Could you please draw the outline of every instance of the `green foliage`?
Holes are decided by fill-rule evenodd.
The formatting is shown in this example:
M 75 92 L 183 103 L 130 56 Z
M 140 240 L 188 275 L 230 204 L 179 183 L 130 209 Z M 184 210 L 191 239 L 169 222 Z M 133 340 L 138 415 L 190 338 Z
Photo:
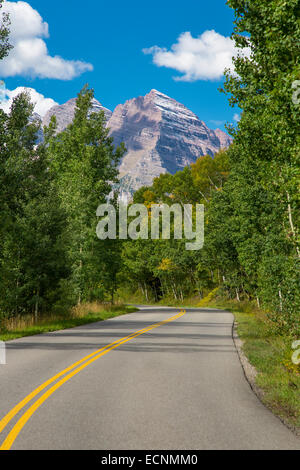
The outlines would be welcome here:
M 299 0 L 227 0 L 235 12 L 234 40 L 241 49 L 249 48 L 250 54 L 240 55 L 234 60 L 236 74 L 227 73 L 223 92 L 228 93 L 230 104 L 239 106 L 242 112 L 238 126 L 227 128 L 235 140 L 230 148 L 211 156 L 202 156 L 192 165 L 174 175 L 164 174 L 155 179 L 151 187 L 140 188 L 134 195 L 134 203 L 144 203 L 149 209 L 152 204 L 205 204 L 205 244 L 202 250 L 194 252 L 186 251 L 184 240 L 113 240 L 99 241 L 95 235 L 97 206 L 108 200 L 111 191 L 117 184 L 119 162 L 125 151 L 124 146 L 115 149 L 106 127 L 104 114 L 90 112 L 94 92 L 86 86 L 79 94 L 73 122 L 62 132 L 57 135 L 55 117 L 44 130 L 45 144 L 35 146 L 39 123 L 32 120 L 32 107 L 25 93 L 15 98 L 9 116 L 0 110 L 0 311 L 3 316 L 52 311 L 63 312 L 76 303 L 93 300 L 114 300 L 114 294 L 118 286 L 141 292 L 148 301 L 164 298 L 182 302 L 185 297 L 198 297 L 199 301 L 212 290 L 220 286 L 229 299 L 246 300 L 265 308 L 280 333 L 299 334 L 300 288 L 300 250 L 299 241 L 300 205 L 300 106 L 293 103 L 293 81 L 300 80 L 299 47 L 300 39 Z M 7 36 L 9 19 L 5 18 L 0 34 L 0 59 L 8 52 Z M 112 203 L 117 207 L 116 195 Z
M 299 264 L 300 260 L 299 241 L 299 190 L 300 168 L 299 164 L 300 108 L 292 102 L 293 81 L 300 78 L 299 50 L 300 32 L 299 14 L 300 9 L 298 0 L 280 1 L 233 1 L 227 3 L 235 9 L 236 16 L 234 38 L 238 47 L 251 47 L 251 58 L 238 57 L 235 61 L 235 68 L 238 76 L 231 76 L 228 72 L 225 87 L 232 103 L 237 103 L 243 112 L 237 129 L 230 129 L 235 141 L 229 152 L 232 170 L 228 184 L 233 230 L 232 240 L 246 278 L 246 287 L 250 295 L 257 295 L 281 328 L 299 332 L 299 299 L 300 279 Z
M 143 240 L 129 241 L 124 244 L 123 253 L 124 270 L 122 278 L 123 282 L 134 286 L 142 292 L 147 301 L 154 300 L 158 301 L 162 297 L 169 299 L 179 300 L 183 301 L 184 297 L 195 294 L 202 298 L 206 291 L 212 287 L 218 274 L 216 264 L 212 265 L 207 248 L 196 253 L 185 249 L 185 240 L 167 240 L 151 240 L 149 235 L 149 240 Z M 143 187 L 134 194 L 134 203 L 143 203 L 150 208 L 151 204 L 157 203 L 175 204 L 202 203 L 209 204 L 208 196 L 214 192 L 219 193 L 228 176 L 228 160 L 226 152 L 222 151 L 213 158 L 209 156 L 201 157 L 191 168 L 187 167 L 173 175 L 162 175 L 154 180 L 153 184 L 150 188 Z
M 108 137 L 108 131 L 105 127 L 105 117 L 103 112 L 97 113 L 90 113 L 91 103 L 94 95 L 93 91 L 85 87 L 78 96 L 74 119 L 72 123 L 61 133 L 55 135 L 55 119 L 46 130 L 48 150 L 51 161 L 51 168 L 53 172 L 61 205 L 66 212 L 67 226 L 67 250 L 70 266 L 70 287 L 79 302 L 93 300 L 96 296 L 100 300 L 103 296 L 101 285 L 101 278 L 106 286 L 108 278 L 111 282 L 109 288 L 113 296 L 116 286 L 116 265 L 120 256 L 114 245 L 111 241 L 101 242 L 97 239 L 95 229 L 97 224 L 96 213 L 98 205 L 105 202 L 111 190 L 111 185 L 117 181 L 118 172 L 117 166 L 124 151 L 123 147 L 115 149 L 112 138 Z
M 1 114 L 1 121 L 0 200 L 1 204 L 0 271 L 0 309 L 11 316 L 30 311 L 38 311 L 49 306 L 50 296 L 54 297 L 60 281 L 66 274 L 64 264 L 64 251 L 62 237 L 64 226 L 64 211 L 59 205 L 51 174 L 48 169 L 49 163 L 46 150 L 43 145 L 35 146 L 36 134 L 39 128 L 39 123 L 31 123 L 29 119 L 32 113 L 32 107 L 26 94 L 22 92 L 14 101 L 9 115 Z

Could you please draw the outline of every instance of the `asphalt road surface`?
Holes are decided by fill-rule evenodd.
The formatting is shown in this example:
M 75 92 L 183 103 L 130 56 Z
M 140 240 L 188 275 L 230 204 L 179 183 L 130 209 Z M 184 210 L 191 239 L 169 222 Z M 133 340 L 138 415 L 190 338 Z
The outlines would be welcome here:
M 183 315 L 179 309 L 142 307 L 141 311 L 102 322 L 63 331 L 15 340 L 7 343 L 7 365 L 0 365 L 0 444 L 3 449 L 58 449 L 131 450 L 184 449 L 188 450 L 223 449 L 300 449 L 300 440 L 267 409 L 262 404 L 254 394 L 245 378 L 232 338 L 233 317 L 231 313 L 209 309 L 188 310 Z

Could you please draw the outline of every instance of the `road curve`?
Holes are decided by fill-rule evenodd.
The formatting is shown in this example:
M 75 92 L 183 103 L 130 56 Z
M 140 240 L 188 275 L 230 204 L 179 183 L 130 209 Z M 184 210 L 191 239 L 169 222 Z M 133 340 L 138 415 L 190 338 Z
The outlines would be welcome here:
M 275 417 L 254 395 L 245 378 L 232 338 L 233 317 L 231 313 L 210 309 L 188 309 L 183 316 L 179 309 L 156 307 L 141 307 L 141 311 L 109 320 L 76 328 L 7 342 L 7 365 L 0 367 L 0 431 L 0 446 L 9 441 L 11 449 L 37 449 L 152 450 L 163 449 L 167 450 L 246 449 L 300 449 L 300 440 Z M 20 409 L 15 416 L 7 414 L 20 402 Z M 38 388 L 43 383 L 43 387 L 22 404 L 22 400 Z M 45 384 L 53 376 L 53 381 Z

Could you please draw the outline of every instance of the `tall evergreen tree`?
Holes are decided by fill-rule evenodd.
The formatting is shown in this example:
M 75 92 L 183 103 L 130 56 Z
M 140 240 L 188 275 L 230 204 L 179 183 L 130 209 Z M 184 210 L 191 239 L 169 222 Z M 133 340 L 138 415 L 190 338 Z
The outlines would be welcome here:
M 10 22 L 9 16 L 6 12 L 1 14 L 1 9 L 0 11 L 0 17 L 1 15 L 0 22 L 0 60 L 1 60 L 8 55 L 10 50 L 12 46 L 9 41 L 9 37 L 10 29 L 9 30 Z M 5 0 L 0 0 L 0 9 L 2 8 L 4 1 Z
M 61 243 L 61 238 L 63 230 L 64 212 L 60 207 L 49 167 L 45 145 L 36 146 L 36 136 L 39 129 L 40 123 L 31 119 L 33 107 L 27 94 L 22 93 L 13 100 L 10 112 L 7 116 L 2 110 L 0 114 L 0 131 L 1 149 L 0 156 L 0 201 L 1 205 L 0 220 L 0 309 L 7 314 L 20 314 L 30 312 L 38 314 L 40 310 L 46 309 L 53 300 L 54 293 L 59 287 L 60 279 L 65 275 L 64 260 L 64 250 Z
M 113 139 L 108 136 L 109 132 L 105 125 L 105 116 L 103 112 L 95 113 L 90 112 L 94 91 L 85 86 L 78 96 L 74 120 L 63 132 L 55 135 L 55 118 L 50 125 L 50 129 L 46 130 L 48 150 L 51 160 L 51 167 L 55 174 L 55 178 L 62 205 L 67 214 L 68 246 L 68 252 L 71 268 L 70 288 L 74 293 L 78 303 L 91 297 L 92 293 L 96 291 L 101 279 L 101 273 L 113 269 L 113 265 L 107 258 L 108 244 L 97 239 L 96 234 L 96 210 L 99 205 L 106 202 L 112 189 L 112 184 L 117 182 L 118 170 L 118 164 L 124 152 L 124 147 L 114 148 Z

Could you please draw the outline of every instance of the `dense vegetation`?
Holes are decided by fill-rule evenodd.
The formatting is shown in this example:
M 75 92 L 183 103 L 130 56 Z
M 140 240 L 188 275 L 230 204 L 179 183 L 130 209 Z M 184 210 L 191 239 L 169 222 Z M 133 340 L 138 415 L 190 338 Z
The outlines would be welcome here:
M 44 131 L 45 142 L 36 146 L 36 137 L 40 124 L 32 118 L 33 108 L 26 93 L 15 98 L 10 113 L 0 113 L 0 317 L 10 317 L 34 313 L 37 317 L 48 312 L 62 313 L 74 305 L 88 301 L 113 299 L 116 288 L 124 286 L 134 293 L 139 288 L 148 300 L 172 297 L 179 300 L 191 295 L 202 297 L 217 287 L 230 298 L 255 300 L 258 306 L 266 309 L 279 330 L 299 334 L 300 288 L 299 252 L 300 107 L 292 101 L 294 81 L 300 79 L 299 50 L 300 37 L 299 0 L 229 0 L 228 4 L 236 11 L 234 38 L 238 47 L 251 49 L 251 56 L 241 56 L 235 59 L 235 75 L 228 72 L 223 92 L 228 93 L 231 105 L 238 105 L 242 112 L 238 126 L 228 128 L 234 140 L 232 146 L 213 157 L 203 156 L 196 163 L 173 175 L 160 175 L 149 188 L 143 187 L 134 194 L 134 202 L 145 203 L 149 208 L 152 203 L 205 204 L 205 245 L 201 251 L 186 251 L 184 240 L 98 240 L 95 231 L 97 222 L 96 207 L 107 200 L 118 177 L 117 166 L 124 152 L 124 147 L 115 149 L 104 123 L 104 113 L 89 113 L 93 91 L 85 87 L 78 96 L 74 122 L 64 131 L 56 135 L 55 117 Z M 0 30 L 0 58 L 9 52 L 7 18 Z M 112 203 L 117 204 L 116 195 Z
M 238 47 L 251 49 L 251 57 L 241 55 L 235 61 L 235 76 L 228 71 L 223 92 L 228 94 L 232 105 L 238 105 L 242 111 L 241 120 L 236 128 L 228 127 L 234 141 L 228 152 L 222 152 L 213 159 L 207 156 L 199 159 L 196 164 L 173 176 L 163 175 L 155 180 L 151 188 L 143 188 L 136 193 L 134 198 L 136 202 L 195 203 L 200 202 L 206 205 L 205 248 L 198 252 L 186 252 L 181 242 L 143 241 L 128 243 L 125 249 L 125 262 L 132 281 L 146 292 L 155 290 L 154 296 L 170 294 L 178 298 L 197 292 L 201 296 L 205 290 L 220 286 L 229 297 L 255 299 L 258 305 L 268 310 L 279 329 L 300 332 L 300 293 L 299 208 L 300 156 L 300 108 L 292 99 L 294 81 L 300 78 L 299 52 L 300 30 L 299 14 L 300 6 L 297 0 L 282 1 L 258 0 L 245 1 L 231 0 L 228 4 L 235 9 L 236 16 L 234 38 Z

